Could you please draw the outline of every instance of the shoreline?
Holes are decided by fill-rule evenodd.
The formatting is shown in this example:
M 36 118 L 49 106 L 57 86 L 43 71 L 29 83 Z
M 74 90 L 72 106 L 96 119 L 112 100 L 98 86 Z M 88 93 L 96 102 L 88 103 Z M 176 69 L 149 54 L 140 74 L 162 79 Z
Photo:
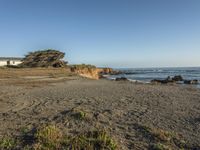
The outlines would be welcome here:
M 158 83 L 161 85 L 175 85 L 180 86 L 178 85 L 185 87 L 190 87 L 200 89 L 200 83 L 196 84 L 191 84 L 177 83 L 168 83 L 164 84 Z M 155 83 L 151 83 L 151 81 L 136 80 L 131 79 L 127 78 L 127 81 L 133 83 L 134 83 L 138 84 L 136 83 L 141 84 L 146 84 L 149 85 L 147 84 L 154 85 L 158 85 Z M 113 78 L 115 77 L 111 78 L 109 78 L 109 75 L 104 76 L 105 78 L 105 79 L 113 81 L 115 81 L 117 77 Z

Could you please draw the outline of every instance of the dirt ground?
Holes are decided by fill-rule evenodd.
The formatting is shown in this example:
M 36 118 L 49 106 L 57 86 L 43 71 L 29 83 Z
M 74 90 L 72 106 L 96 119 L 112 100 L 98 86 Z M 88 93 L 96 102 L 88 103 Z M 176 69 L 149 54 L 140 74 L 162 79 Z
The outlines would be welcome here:
M 17 78 L 7 72 L 0 73 L 0 137 L 7 135 L 18 135 L 21 129 L 27 127 L 34 127 L 43 124 L 55 124 L 69 134 L 74 134 L 98 128 L 104 129 L 109 132 L 116 141 L 121 149 L 149 149 L 150 145 L 157 142 L 145 132 L 145 127 L 156 129 L 178 134 L 189 146 L 188 149 L 200 149 L 200 90 L 189 86 L 171 85 L 161 85 L 139 84 L 128 82 L 123 82 L 111 81 L 103 79 L 99 80 L 91 80 L 65 74 L 65 72 L 60 76 L 60 72 L 52 77 L 49 76 L 54 71 L 47 73 L 31 72 L 27 70 L 25 74 L 17 73 Z M 71 114 L 74 110 L 86 113 L 86 118 L 80 121 L 73 118 Z

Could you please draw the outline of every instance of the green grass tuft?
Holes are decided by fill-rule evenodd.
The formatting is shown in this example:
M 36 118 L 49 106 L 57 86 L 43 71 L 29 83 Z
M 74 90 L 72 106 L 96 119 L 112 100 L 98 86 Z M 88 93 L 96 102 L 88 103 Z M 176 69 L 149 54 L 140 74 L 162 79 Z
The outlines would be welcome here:
M 39 129 L 37 131 L 35 134 L 36 141 L 39 142 L 34 145 L 37 147 L 45 147 L 49 149 L 56 149 L 60 147 L 61 146 L 60 144 L 63 138 L 62 132 L 55 126 L 49 125 L 50 126 L 46 126 Z
M 85 134 L 80 135 L 72 139 L 71 142 L 70 147 L 75 150 L 95 150 L 93 149 L 102 150 L 115 150 L 117 149 L 117 145 L 115 141 L 104 131 L 92 131 L 94 132 L 89 132 Z
M 72 115 L 75 119 L 79 120 L 83 120 L 86 116 L 86 113 L 82 111 L 76 111 L 78 112 L 74 112 Z
M 3 137 L 5 138 L 0 139 L 0 149 L 2 149 L 5 150 L 3 149 L 7 150 L 16 148 L 16 146 L 17 142 L 13 139 L 8 137 Z
M 152 150 L 171 150 L 169 147 L 161 143 L 157 143 L 152 145 Z
M 31 130 L 30 133 L 27 128 L 22 128 L 21 135 L 22 133 L 22 137 L 26 137 L 29 136 L 29 138 L 19 138 L 19 142 L 16 142 L 15 138 L 3 138 L 0 142 L 0 149 L 5 150 L 15 149 L 32 150 L 60 150 L 64 149 L 69 150 L 115 150 L 117 149 L 117 145 L 115 141 L 104 131 L 93 131 L 85 132 L 81 134 L 77 134 L 73 136 L 68 136 L 64 133 L 57 127 L 54 125 L 49 125 L 45 126 L 42 126 L 35 130 Z

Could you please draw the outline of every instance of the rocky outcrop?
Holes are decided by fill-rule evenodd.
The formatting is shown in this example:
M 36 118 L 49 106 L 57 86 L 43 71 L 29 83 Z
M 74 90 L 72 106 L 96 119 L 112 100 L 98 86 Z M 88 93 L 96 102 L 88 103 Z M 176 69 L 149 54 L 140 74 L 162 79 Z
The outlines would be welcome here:
M 99 68 L 99 73 L 102 75 L 114 75 L 121 74 L 121 72 L 119 71 L 114 70 L 111 68 Z
M 121 78 L 116 78 L 115 81 L 128 81 L 128 79 L 124 77 L 119 77 Z
M 80 75 L 81 76 L 93 79 L 97 79 L 104 78 L 103 75 L 110 75 L 117 74 L 118 72 L 113 70 L 112 68 L 98 68 L 92 65 L 88 65 L 82 64 L 80 65 L 74 65 L 70 66 L 72 72 L 74 72 Z
M 198 84 L 199 83 L 198 80 L 184 80 L 184 84 Z
M 163 80 L 157 79 L 155 79 L 151 81 L 151 83 L 156 84 L 162 84 L 175 83 L 175 81 L 171 80 L 169 80 L 168 78 Z
M 70 66 L 71 71 L 76 73 L 83 77 L 94 79 L 98 79 L 100 78 L 99 73 L 98 67 L 97 69 L 95 66 L 87 65 L 82 64 L 84 65 L 76 65 Z
M 157 79 L 152 80 L 151 83 L 157 84 L 161 84 L 176 83 L 180 83 L 181 82 L 185 84 L 198 84 L 199 83 L 198 80 L 184 80 L 182 76 L 178 75 L 179 76 L 175 76 L 171 78 L 172 77 L 167 77 L 167 78 L 163 80 Z
M 76 73 L 77 73 L 81 76 L 88 78 L 95 79 L 99 79 L 100 78 L 99 74 L 98 69 L 92 68 L 84 68 L 86 69 L 77 70 Z
M 180 75 L 172 77 L 172 81 L 177 81 L 175 82 L 179 81 L 183 81 L 183 77 Z
M 179 81 L 183 81 L 183 80 L 182 76 L 178 75 L 179 76 L 175 76 L 171 78 L 169 75 L 166 79 L 163 80 L 159 79 L 155 79 L 151 81 L 151 83 L 158 84 L 162 84 L 175 83 Z

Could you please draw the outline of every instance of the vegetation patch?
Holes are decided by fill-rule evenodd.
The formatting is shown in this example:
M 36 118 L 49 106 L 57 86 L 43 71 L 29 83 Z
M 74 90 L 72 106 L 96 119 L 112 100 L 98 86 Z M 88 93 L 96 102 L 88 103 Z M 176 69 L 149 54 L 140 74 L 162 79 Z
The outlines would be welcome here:
M 36 129 L 34 133 L 32 129 L 31 133 L 25 132 L 22 133 L 22 137 L 27 136 L 32 137 L 31 139 L 23 138 L 19 138 L 17 143 L 16 140 L 14 140 L 18 138 L 4 138 L 0 140 L 0 149 L 4 150 L 17 149 L 21 149 L 42 150 L 53 150 L 58 149 L 58 150 L 62 149 L 71 150 L 115 150 L 117 149 L 117 145 L 115 141 L 108 135 L 106 131 L 90 131 L 82 133 L 80 133 L 74 136 L 69 136 L 54 125 L 46 125 L 48 126 L 43 126 Z M 32 134 L 32 136 L 29 135 Z
M 180 149 L 188 149 L 190 147 L 180 135 L 174 132 L 171 132 L 160 129 L 147 127 L 147 126 L 138 125 L 138 128 L 140 132 L 144 135 L 144 137 L 150 141 L 150 149 L 157 150 L 163 150 Z
M 5 150 L 3 149 L 7 150 L 8 148 L 8 150 L 13 149 L 17 147 L 17 141 L 15 139 L 8 137 L 2 137 L 4 138 L 0 139 L 0 149 L 1 149 Z
M 35 145 L 36 147 L 41 146 L 45 148 L 52 149 L 56 149 L 60 147 L 61 147 L 61 142 L 63 139 L 63 135 L 60 129 L 59 129 L 55 126 L 49 125 L 51 126 L 46 126 L 38 129 L 35 135 L 35 136 L 37 143 Z
M 44 50 L 40 50 L 33 52 L 31 52 L 25 56 L 26 57 L 22 60 L 22 64 L 18 65 L 21 67 L 26 67 L 30 68 L 35 67 L 57 67 L 55 68 L 62 67 L 66 67 L 67 62 L 63 61 L 63 59 L 65 55 L 66 54 L 57 50 L 51 49 L 46 49 Z
M 104 131 L 92 131 L 94 132 L 89 132 L 85 134 L 82 134 L 76 137 L 71 140 L 70 147 L 72 147 L 72 149 L 79 150 L 97 150 L 115 150 L 117 149 L 117 145 L 111 137 Z
M 70 65 L 69 67 L 73 69 L 82 69 L 89 68 L 87 69 L 91 68 L 90 69 L 96 68 L 96 66 L 88 64 L 79 64 L 75 65 Z
M 151 147 L 152 150 L 171 150 L 169 147 L 161 143 L 156 143 L 158 144 L 153 144 Z
M 86 113 L 82 111 L 76 111 L 72 113 L 72 117 L 73 117 L 78 120 L 82 120 L 86 118 Z

